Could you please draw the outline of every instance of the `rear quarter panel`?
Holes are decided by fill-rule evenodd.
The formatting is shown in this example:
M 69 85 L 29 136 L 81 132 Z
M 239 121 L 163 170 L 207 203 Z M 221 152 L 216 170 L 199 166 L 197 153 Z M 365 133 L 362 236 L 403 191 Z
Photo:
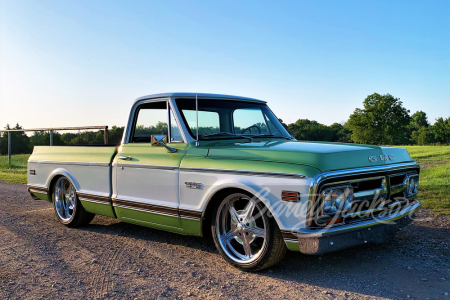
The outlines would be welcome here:
M 71 180 L 78 193 L 88 194 L 94 196 L 109 197 L 111 190 L 111 162 L 117 150 L 115 146 L 101 147 L 55 146 L 36 146 L 28 162 L 28 185 L 31 190 L 35 188 L 49 191 L 52 180 L 57 176 L 65 176 Z M 35 175 L 30 174 L 31 169 L 35 171 Z

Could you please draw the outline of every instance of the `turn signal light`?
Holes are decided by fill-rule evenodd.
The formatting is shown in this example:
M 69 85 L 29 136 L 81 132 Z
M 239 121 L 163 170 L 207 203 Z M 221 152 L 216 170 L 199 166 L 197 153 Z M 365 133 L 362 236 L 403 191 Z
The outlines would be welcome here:
M 282 191 L 281 199 L 284 201 L 297 202 L 300 200 L 300 194 L 299 192 L 291 191 Z

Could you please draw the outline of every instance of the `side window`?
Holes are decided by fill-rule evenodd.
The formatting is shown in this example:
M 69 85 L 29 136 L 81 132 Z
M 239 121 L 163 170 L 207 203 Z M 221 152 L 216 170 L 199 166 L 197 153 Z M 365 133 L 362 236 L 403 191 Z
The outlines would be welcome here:
M 138 109 L 137 114 L 134 131 L 132 137 L 132 142 L 137 143 L 149 143 L 151 135 L 168 135 L 168 118 L 166 104 L 168 102 L 156 102 L 154 103 L 150 103 L 144 104 Z
M 269 116 L 265 113 L 264 112 L 264 117 L 267 122 L 270 133 L 271 134 L 278 135 L 282 135 L 282 134 L 279 130 L 274 124 L 271 120 Z
M 218 112 L 204 111 L 198 111 L 199 132 L 199 136 L 216 133 L 220 132 L 220 120 Z M 190 110 L 183 110 L 184 115 L 190 129 L 194 136 L 196 135 L 196 111 Z
M 171 141 L 169 142 L 183 142 L 183 138 L 182 138 L 180 130 L 176 122 L 172 109 L 170 109 L 170 125 L 171 133 L 170 131 L 171 137 Z

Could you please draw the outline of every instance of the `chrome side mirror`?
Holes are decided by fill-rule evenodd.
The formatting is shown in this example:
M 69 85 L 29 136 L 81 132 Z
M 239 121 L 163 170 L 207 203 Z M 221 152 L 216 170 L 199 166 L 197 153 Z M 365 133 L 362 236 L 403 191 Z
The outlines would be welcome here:
M 154 146 L 158 146 L 160 145 L 166 148 L 169 152 L 173 153 L 177 152 L 177 149 L 167 146 L 165 143 L 167 140 L 165 135 L 151 135 L 151 145 Z

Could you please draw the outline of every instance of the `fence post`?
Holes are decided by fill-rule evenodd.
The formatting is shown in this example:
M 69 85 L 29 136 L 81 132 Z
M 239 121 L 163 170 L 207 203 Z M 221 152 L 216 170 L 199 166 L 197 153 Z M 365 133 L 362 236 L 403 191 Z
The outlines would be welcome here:
M 53 131 L 51 130 L 49 131 L 50 135 L 50 146 L 53 146 Z
M 108 126 L 106 126 L 104 130 L 104 144 L 108 144 L 109 135 L 108 132 Z
M 8 132 L 8 151 L 9 165 L 11 168 L 11 132 Z

